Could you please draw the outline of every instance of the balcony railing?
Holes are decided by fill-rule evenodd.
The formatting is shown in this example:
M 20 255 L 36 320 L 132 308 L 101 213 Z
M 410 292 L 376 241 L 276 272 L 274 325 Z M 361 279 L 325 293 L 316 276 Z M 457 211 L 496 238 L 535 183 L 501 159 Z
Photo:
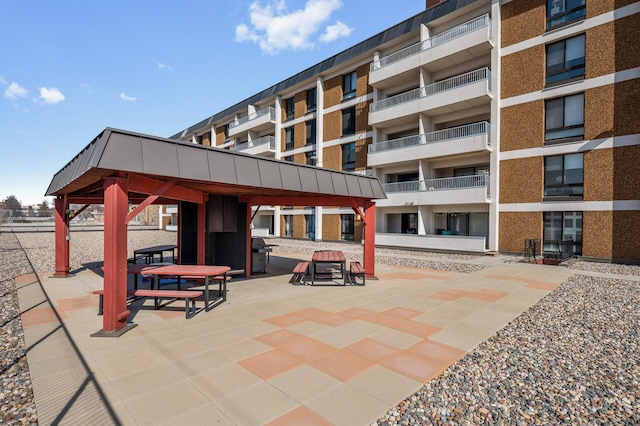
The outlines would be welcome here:
M 490 88 L 490 71 L 487 67 L 472 71 L 437 82 L 429 85 L 380 100 L 371 104 L 370 111 L 374 112 L 415 100 L 458 88 L 481 81 L 486 80 Z
M 242 117 L 238 118 L 238 120 L 229 124 L 229 127 L 232 128 L 248 122 L 266 115 L 269 115 L 269 120 L 275 120 L 276 116 L 276 111 L 274 107 L 269 106 L 261 109 L 255 112 Z
M 450 190 L 486 187 L 488 191 L 488 185 L 489 177 L 483 173 L 476 175 L 454 177 L 440 178 L 417 181 L 389 183 L 382 185 L 385 192 L 389 193 L 400 192 L 413 192 L 446 190 Z
M 488 15 L 483 15 L 456 27 L 448 30 L 422 41 L 386 56 L 370 64 L 370 71 L 373 72 L 386 66 L 405 58 L 446 43 L 484 27 L 491 29 L 491 21 Z
M 487 146 L 490 146 L 490 124 L 487 122 L 479 122 L 445 129 L 424 134 L 410 136 L 376 143 L 369 145 L 369 153 L 373 153 L 419 145 L 423 144 L 445 142 L 467 137 L 485 134 L 487 135 Z
M 275 150 L 275 136 L 266 136 L 254 140 L 250 142 L 246 142 L 230 148 L 236 151 L 242 151 L 254 147 L 261 145 L 268 144 L 268 149 Z

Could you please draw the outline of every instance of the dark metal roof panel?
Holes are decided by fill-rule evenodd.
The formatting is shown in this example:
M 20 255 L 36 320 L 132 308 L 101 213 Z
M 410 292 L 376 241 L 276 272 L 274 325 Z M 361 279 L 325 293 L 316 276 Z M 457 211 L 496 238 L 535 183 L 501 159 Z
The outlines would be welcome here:
M 177 160 L 181 178 L 208 181 L 210 178 L 208 157 L 207 156 L 207 152 L 199 149 L 193 149 L 189 146 L 176 145 L 177 149 Z
M 257 187 L 261 187 L 261 182 L 258 165 L 258 157 L 233 156 L 236 164 L 237 176 L 236 178 L 239 185 L 243 185 Z
M 309 79 L 313 78 L 330 69 L 366 53 L 371 53 L 373 61 L 373 51 L 381 45 L 411 32 L 419 28 L 421 24 L 433 21 L 472 3 L 478 0 L 448 0 L 415 15 L 339 53 L 292 76 L 256 94 L 181 131 L 170 137 L 172 139 L 179 139 L 191 134 L 218 121 L 236 114 L 245 112 L 248 106 L 269 98 L 285 90 Z
M 345 177 L 346 176 L 342 174 L 332 173 L 331 177 L 334 189 L 334 193 L 338 195 L 343 195 L 347 196 L 349 193 Z
M 263 161 L 258 163 L 259 172 L 261 181 L 261 186 L 271 188 L 282 188 L 283 185 L 280 173 L 280 169 L 278 163 L 272 162 L 265 162 Z
M 280 163 L 280 171 L 282 182 L 282 188 L 287 190 L 300 191 L 302 188 L 300 177 L 297 166 L 291 163 Z
M 53 177 L 46 195 L 56 195 L 70 192 L 62 190 L 66 187 L 81 189 L 101 176 L 106 176 L 115 171 L 125 171 L 174 178 L 180 178 L 205 183 L 219 183 L 247 187 L 302 192 L 313 194 L 334 195 L 367 198 L 365 194 L 372 193 L 375 198 L 387 198 L 377 178 L 297 164 L 162 138 L 114 129 L 106 129 Z M 362 188 L 371 187 L 368 192 Z
M 237 174 L 235 161 L 229 161 L 228 153 L 220 150 L 209 150 L 206 152 L 209 166 L 209 180 L 213 182 L 231 183 L 233 184 L 237 183 Z
M 318 179 L 316 170 L 312 168 L 301 167 L 298 170 L 300 178 L 301 186 L 302 191 L 316 193 L 320 192 L 319 189 Z

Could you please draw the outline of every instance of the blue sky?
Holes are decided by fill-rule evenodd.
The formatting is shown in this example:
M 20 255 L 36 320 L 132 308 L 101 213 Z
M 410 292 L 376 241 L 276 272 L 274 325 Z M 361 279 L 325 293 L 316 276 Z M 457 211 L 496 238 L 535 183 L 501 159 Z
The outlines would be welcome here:
M 25 205 L 41 203 L 53 175 L 107 126 L 159 136 L 168 137 L 195 123 L 424 10 L 425 0 L 376 1 L 358 0 L 324 0 L 190 1 L 140 0 L 88 1 L 2 0 L 0 11 L 0 201 L 13 194 Z

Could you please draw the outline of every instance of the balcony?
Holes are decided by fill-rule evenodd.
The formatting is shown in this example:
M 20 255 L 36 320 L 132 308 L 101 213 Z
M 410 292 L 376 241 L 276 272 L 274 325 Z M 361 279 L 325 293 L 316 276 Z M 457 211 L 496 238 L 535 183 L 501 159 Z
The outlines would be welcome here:
M 245 153 L 256 155 L 272 157 L 275 155 L 275 136 L 266 136 L 254 140 L 231 147 L 232 150 Z
M 233 136 L 245 133 L 249 131 L 260 132 L 267 131 L 274 128 L 276 121 L 276 112 L 275 108 L 270 106 L 258 110 L 254 113 L 244 116 L 229 124 L 229 136 Z
M 384 141 L 369 145 L 367 164 L 372 167 L 403 163 L 408 159 L 435 158 L 460 154 L 484 152 L 490 151 L 490 124 L 486 122 L 479 122 L 418 135 Z
M 415 205 L 443 205 L 489 203 L 489 176 L 482 174 L 468 176 L 440 178 L 418 181 L 390 183 L 382 185 L 388 199 L 375 201 L 378 207 L 385 207 Z
M 430 72 L 447 68 L 489 54 L 492 48 L 491 35 L 491 21 L 488 15 L 483 15 L 456 27 L 433 36 L 426 40 L 420 42 L 381 58 L 370 65 L 369 83 L 376 88 L 382 89 L 395 86 L 404 81 L 417 78 L 419 67 L 423 68 Z
M 432 116 L 457 111 L 489 103 L 491 99 L 491 74 L 489 69 L 485 67 L 456 76 L 422 87 L 380 100 L 371 104 L 369 116 L 369 124 L 378 127 L 384 127 L 406 123 L 416 123 L 419 113 Z

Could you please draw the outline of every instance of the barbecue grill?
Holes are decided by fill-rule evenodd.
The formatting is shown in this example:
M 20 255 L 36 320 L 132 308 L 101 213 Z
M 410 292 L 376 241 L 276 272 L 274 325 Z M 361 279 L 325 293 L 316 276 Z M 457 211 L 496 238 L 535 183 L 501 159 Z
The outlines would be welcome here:
M 269 262 L 269 254 L 272 250 L 271 246 L 266 244 L 263 238 L 252 238 L 252 244 L 251 242 L 252 250 L 252 273 L 266 273 L 266 267 Z

